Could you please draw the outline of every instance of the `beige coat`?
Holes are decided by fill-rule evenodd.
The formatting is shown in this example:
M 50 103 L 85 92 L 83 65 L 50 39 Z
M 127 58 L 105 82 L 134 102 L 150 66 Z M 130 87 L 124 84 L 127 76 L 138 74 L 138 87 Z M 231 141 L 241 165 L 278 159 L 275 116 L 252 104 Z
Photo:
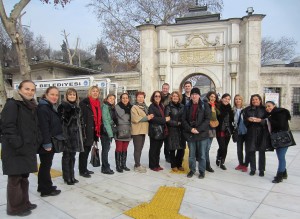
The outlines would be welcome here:
M 148 134 L 148 132 L 149 124 L 147 120 L 145 121 L 144 121 L 146 116 L 147 116 L 145 112 L 137 106 L 135 104 L 131 109 L 131 117 L 132 129 L 131 134 L 133 135 Z

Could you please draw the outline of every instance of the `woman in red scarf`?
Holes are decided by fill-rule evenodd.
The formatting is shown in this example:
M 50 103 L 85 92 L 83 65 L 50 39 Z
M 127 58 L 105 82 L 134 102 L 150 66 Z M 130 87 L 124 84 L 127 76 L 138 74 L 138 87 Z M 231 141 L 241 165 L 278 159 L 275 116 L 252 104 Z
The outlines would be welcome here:
M 84 152 L 80 152 L 79 157 L 79 175 L 88 178 L 95 172 L 87 170 L 87 162 L 89 154 L 91 148 L 94 143 L 99 141 L 100 135 L 101 119 L 102 115 L 99 98 L 100 94 L 100 89 L 96 86 L 91 86 L 88 91 L 88 97 L 84 99 L 80 102 L 81 114 L 83 142 L 84 148 Z

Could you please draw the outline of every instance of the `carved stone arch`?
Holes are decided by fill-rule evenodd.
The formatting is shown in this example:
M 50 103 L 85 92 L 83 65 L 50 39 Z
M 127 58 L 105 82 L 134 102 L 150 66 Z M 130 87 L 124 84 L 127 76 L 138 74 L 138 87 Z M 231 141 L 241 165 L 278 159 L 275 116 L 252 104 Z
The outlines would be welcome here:
M 214 83 L 216 92 L 220 92 L 222 88 L 221 85 L 221 83 L 219 79 L 214 73 L 207 69 L 203 68 L 194 68 L 192 69 L 188 69 L 181 74 L 181 77 L 177 77 L 174 81 L 174 88 L 179 88 L 177 89 L 181 92 L 182 91 L 182 87 L 185 81 L 189 78 L 196 75 L 203 75 L 207 77 Z

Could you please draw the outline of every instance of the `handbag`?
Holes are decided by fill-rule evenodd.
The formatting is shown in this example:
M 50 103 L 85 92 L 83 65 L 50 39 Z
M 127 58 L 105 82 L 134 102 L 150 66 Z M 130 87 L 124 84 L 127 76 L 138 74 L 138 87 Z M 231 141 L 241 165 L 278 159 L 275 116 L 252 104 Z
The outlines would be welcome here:
M 219 125 L 219 121 L 217 120 L 210 120 L 210 127 L 215 128 Z
M 117 127 L 117 139 L 127 139 L 131 138 L 131 130 L 127 128 L 129 127 L 126 125 L 120 125 L 118 126 Z
M 51 138 L 53 149 L 55 153 L 60 153 L 64 151 L 67 143 L 67 139 L 61 134 L 61 135 L 54 136 Z
M 99 167 L 100 165 L 100 161 L 99 150 L 97 144 L 93 146 L 92 149 L 91 158 L 90 162 L 93 167 Z
M 156 140 L 163 140 L 165 138 L 164 131 L 164 127 L 162 125 L 156 124 L 152 124 L 151 129 L 150 137 L 154 138 Z
M 274 132 L 270 134 L 271 140 L 271 144 L 273 148 L 277 149 L 277 148 L 293 146 L 296 145 L 295 141 L 292 134 L 290 130 L 288 131 L 284 131 Z

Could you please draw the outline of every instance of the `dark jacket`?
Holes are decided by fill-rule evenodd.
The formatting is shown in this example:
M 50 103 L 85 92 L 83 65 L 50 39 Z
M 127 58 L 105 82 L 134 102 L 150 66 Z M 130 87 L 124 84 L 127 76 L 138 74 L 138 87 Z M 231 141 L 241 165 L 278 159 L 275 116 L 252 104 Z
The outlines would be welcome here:
M 81 116 L 82 133 L 83 141 L 83 145 L 86 146 L 92 146 L 94 142 L 95 141 L 99 141 L 98 137 L 96 137 L 95 133 L 94 116 L 89 99 L 90 98 L 85 98 L 80 102 Z
M 246 151 L 266 151 L 268 147 L 269 149 L 270 147 L 270 136 L 268 131 L 266 122 L 265 118 L 267 118 L 267 113 L 264 106 L 260 106 L 256 107 L 252 106 L 249 106 L 244 109 L 244 124 L 246 125 L 247 129 L 246 139 L 245 143 L 246 147 Z M 259 123 L 253 122 L 248 121 L 249 117 L 254 117 L 262 119 L 263 120 Z
M 42 98 L 39 102 L 37 110 L 38 117 L 42 135 L 42 144 L 38 151 L 38 153 L 49 153 L 54 151 L 52 150 L 49 152 L 44 149 L 46 148 L 52 148 L 52 143 L 51 139 L 53 136 L 62 135 L 63 133 L 61 122 L 57 112 L 53 105 L 47 100 Z
M 24 102 L 21 96 L 15 91 L 13 98 L 8 100 L 7 101 L 2 112 L 2 118 L 3 138 L 1 155 L 2 163 L 3 175 L 17 175 L 31 173 L 37 171 L 37 163 L 36 152 L 41 142 L 41 138 L 37 115 L 36 110 L 32 110 L 27 107 Z
M 155 136 L 158 133 L 154 133 L 156 132 L 156 129 L 154 127 L 155 123 L 157 125 L 161 125 L 163 128 L 164 131 L 166 127 L 166 120 L 164 115 L 162 115 L 157 105 L 153 103 L 149 105 L 148 114 L 152 114 L 155 116 L 150 120 L 149 121 L 149 137 Z M 160 104 L 161 107 L 164 111 L 164 107 L 163 104 Z M 165 135 L 164 137 L 166 137 Z
M 230 136 L 232 134 L 233 128 L 234 118 L 234 114 L 230 104 L 226 105 L 220 103 L 217 107 L 220 113 L 218 114 L 217 115 L 217 120 L 219 121 L 219 125 L 216 128 L 217 133 L 220 132 L 225 132 L 225 134 Z
M 69 152 L 79 152 L 83 151 L 83 147 L 82 134 L 80 119 L 80 109 L 76 103 L 74 104 L 64 101 L 58 106 L 58 114 L 61 120 L 64 135 L 67 139 L 67 143 L 64 151 Z
M 183 131 L 181 123 L 183 113 L 184 109 L 184 105 L 180 103 L 176 105 L 172 102 L 171 102 L 166 106 L 165 111 L 165 117 L 170 116 L 170 121 L 167 122 L 168 130 L 168 149 L 171 150 L 184 149 L 185 147 L 185 140 L 183 136 Z
M 268 116 L 268 119 L 271 125 L 271 128 L 272 132 L 287 131 L 289 130 L 289 125 L 288 120 L 291 120 L 291 116 L 290 113 L 287 109 L 283 108 L 279 108 L 275 107 Z
M 204 101 L 199 100 L 197 113 L 196 114 L 196 120 L 197 121 L 193 122 L 192 117 L 192 105 L 193 103 L 191 99 L 184 107 L 184 111 L 182 119 L 182 125 L 184 129 L 184 135 L 187 141 L 200 141 L 205 139 L 209 137 L 208 131 L 209 129 L 209 124 L 211 116 L 211 111 L 207 103 L 202 102 Z M 199 133 L 200 134 L 195 134 L 191 133 L 192 128 L 196 128 Z
M 181 103 L 184 105 L 185 105 L 190 101 L 186 101 L 186 97 L 187 98 L 185 93 L 183 94 L 182 95 L 182 99 Z

